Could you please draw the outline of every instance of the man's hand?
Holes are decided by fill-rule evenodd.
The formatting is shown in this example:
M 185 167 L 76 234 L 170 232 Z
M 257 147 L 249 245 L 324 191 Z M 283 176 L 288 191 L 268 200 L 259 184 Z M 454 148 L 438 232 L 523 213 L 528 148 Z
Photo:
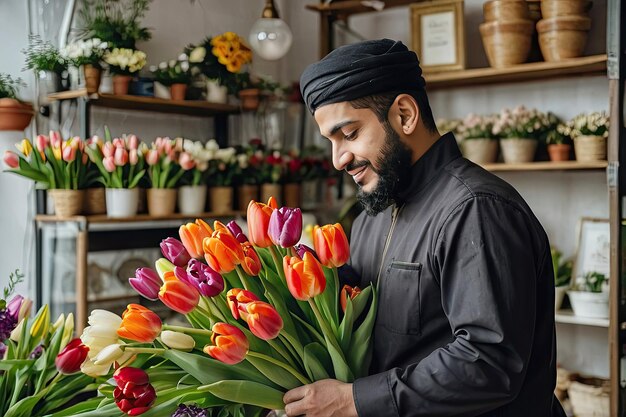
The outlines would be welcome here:
M 352 388 L 352 384 L 342 382 L 330 379 L 326 379 L 302 386 L 289 391 L 284 395 L 283 400 L 286 404 L 285 411 L 289 417 L 301 416 L 312 417 L 358 417 L 353 397 Z

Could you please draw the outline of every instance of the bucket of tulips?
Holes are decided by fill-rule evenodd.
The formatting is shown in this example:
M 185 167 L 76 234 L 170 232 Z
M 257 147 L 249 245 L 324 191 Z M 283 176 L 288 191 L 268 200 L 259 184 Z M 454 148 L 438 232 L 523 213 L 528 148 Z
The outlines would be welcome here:
M 338 223 L 314 227 L 314 248 L 298 245 L 302 232 L 302 215 L 299 208 L 278 207 L 273 197 L 267 204 L 251 201 L 247 210 L 248 235 L 233 220 L 225 225 L 217 221 L 211 226 L 201 219 L 180 226 L 178 238 L 169 237 L 161 242 L 162 258 L 156 262 L 155 268 L 140 268 L 129 280 L 131 286 L 143 297 L 160 302 L 186 318 L 188 325 L 163 323 L 157 314 L 142 305 L 130 304 L 121 317 L 107 311 L 97 310 L 92 312 L 81 339 L 89 348 L 89 358 L 83 365 L 83 372 L 109 380 L 99 389 L 105 398 L 95 407 L 73 415 L 137 415 L 145 412 L 145 416 L 184 415 L 189 410 L 218 410 L 220 415 L 259 416 L 267 409 L 284 409 L 283 396 L 287 390 L 325 378 L 334 378 L 347 382 L 367 374 L 371 350 L 370 340 L 377 307 L 375 287 L 369 286 L 361 290 L 340 285 L 338 270 L 350 257 L 347 237 Z M 124 389 L 129 383 L 138 393 Z

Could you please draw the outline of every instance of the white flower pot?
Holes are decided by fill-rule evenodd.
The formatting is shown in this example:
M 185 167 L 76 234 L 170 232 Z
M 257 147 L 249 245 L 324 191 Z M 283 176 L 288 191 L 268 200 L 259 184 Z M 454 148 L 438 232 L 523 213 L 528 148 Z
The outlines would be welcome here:
M 505 139 L 500 139 L 500 144 L 504 161 L 506 164 L 524 163 L 533 162 L 535 153 L 537 147 L 538 141 L 534 139 L 516 138 L 509 138 Z
M 137 188 L 129 189 L 120 189 L 106 188 L 106 199 L 107 215 L 110 217 L 120 218 L 125 217 L 131 217 L 136 215 L 138 207 L 138 198 L 139 196 Z
M 605 319 L 609 317 L 609 293 L 607 292 L 596 293 L 570 290 L 567 293 L 571 303 L 575 315 L 583 317 L 594 318 L 601 318 Z
M 157 98 L 167 99 L 171 99 L 171 93 L 169 88 L 158 82 L 154 82 L 154 96 Z
M 226 87 L 221 85 L 215 80 L 208 80 L 206 86 L 207 84 L 207 101 L 217 103 L 227 103 L 228 99 L 228 91 Z
M 179 212 L 182 214 L 197 214 L 204 213 L 207 199 L 207 185 L 198 185 L 196 186 L 181 186 L 178 190 L 178 202 Z
M 561 307 L 564 297 L 564 296 L 567 291 L 568 287 L 569 286 L 565 285 L 563 286 L 555 287 L 555 311 L 558 311 Z

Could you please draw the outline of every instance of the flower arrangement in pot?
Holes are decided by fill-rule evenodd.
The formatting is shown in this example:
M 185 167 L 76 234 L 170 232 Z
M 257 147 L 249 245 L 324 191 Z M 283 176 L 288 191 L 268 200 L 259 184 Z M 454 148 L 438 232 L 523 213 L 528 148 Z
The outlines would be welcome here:
M 206 146 L 210 153 L 207 175 L 210 195 L 210 211 L 214 213 L 227 213 L 233 210 L 234 191 L 233 187 L 236 176 L 238 163 L 236 155 L 236 150 L 234 147 L 220 148 L 215 140 L 210 140 Z
M 571 140 L 568 134 L 566 134 L 567 128 L 565 124 L 559 123 L 555 128 L 546 133 L 546 141 L 548 153 L 551 161 L 567 161 L 570 159 L 571 147 Z
M 22 50 L 26 57 L 26 64 L 25 68 L 34 71 L 41 79 L 45 80 L 46 92 L 51 93 L 68 90 L 68 86 L 66 72 L 68 68 L 68 60 L 63 57 L 58 49 L 49 42 L 45 42 L 37 35 L 29 35 L 29 48 Z
M 169 137 L 158 137 L 145 152 L 145 158 L 148 168 L 148 177 L 150 181 L 150 187 L 147 192 L 148 204 L 148 211 L 151 216 L 166 216 L 174 213 L 177 199 L 177 187 L 184 174 L 195 166 L 195 162 L 189 153 L 183 150 L 183 138 L 170 139 Z
M 114 94 L 119 95 L 124 95 L 128 93 L 128 88 L 133 75 L 140 71 L 146 65 L 146 54 L 142 51 L 126 48 L 115 48 L 105 53 L 103 60 L 109 65 L 109 69 L 113 75 L 113 80 Z
M 285 176 L 285 163 L 284 156 L 279 149 L 270 149 L 265 151 L 264 157 L 260 168 L 261 190 L 261 201 L 268 201 L 262 199 L 265 197 L 274 196 L 278 199 L 282 200 L 282 190 L 281 186 Z
M 68 61 L 70 65 L 74 66 L 83 72 L 86 88 L 88 93 L 97 93 L 101 82 L 102 60 L 109 46 L 107 42 L 104 42 L 98 38 L 93 38 L 85 40 L 80 40 L 67 44 L 60 52 L 61 57 Z
M 567 292 L 569 298 L 575 315 L 594 318 L 608 318 L 609 310 L 608 278 L 605 274 L 594 271 L 588 271 L 583 277 L 578 279 Z
M 175 60 L 171 60 L 162 62 L 157 66 L 151 66 L 150 69 L 155 81 L 165 86 L 170 88 L 170 97 L 174 100 L 184 100 L 187 87 L 192 78 L 189 61 L 186 54 L 182 54 Z
M 178 205 L 179 211 L 183 214 L 195 214 L 204 213 L 207 199 L 207 179 L 209 163 L 212 153 L 207 149 L 205 144 L 199 141 L 192 141 L 184 138 L 183 143 L 183 149 L 186 154 L 190 156 L 189 160 L 181 154 L 180 161 L 181 167 L 185 171 L 180 180 L 180 185 L 178 189 Z
M 13 78 L 8 74 L 0 73 L 0 131 L 10 130 L 15 131 L 23 131 L 29 125 L 34 113 L 32 105 L 28 103 L 18 100 L 17 95 L 19 88 L 25 86 L 24 82 L 19 78 Z
M 499 137 L 504 161 L 506 163 L 524 163 L 533 161 L 538 145 L 539 140 L 543 137 L 553 122 L 549 115 L 536 109 L 527 109 L 523 106 L 519 106 L 512 110 L 506 108 L 501 111 L 496 120 L 493 126 L 493 134 Z
M 606 160 L 607 154 L 607 141 L 610 123 L 608 115 L 604 112 L 594 112 L 587 114 L 580 114 L 568 121 L 566 125 L 562 129 L 562 133 L 570 137 L 574 142 L 575 153 L 577 161 L 585 162 Z
M 562 253 L 555 248 L 551 248 L 551 255 L 554 273 L 555 283 L 555 311 L 560 309 L 565 294 L 569 286 L 571 279 L 573 265 L 573 261 L 571 259 L 563 260 Z
M 461 141 L 461 148 L 465 157 L 470 160 L 478 164 L 492 163 L 497 161 L 498 154 L 498 142 L 497 137 L 493 132 L 493 127 L 496 121 L 496 116 L 492 115 L 483 116 L 472 113 L 469 113 L 456 128 L 457 135 Z
M 252 139 L 247 145 L 239 148 L 236 156 L 237 160 L 235 184 L 237 188 L 237 209 L 242 211 L 247 209 L 248 203 L 252 200 L 259 200 L 260 184 L 260 169 L 263 157 L 263 152 L 258 147 L 257 143 L 261 141 L 257 139 Z

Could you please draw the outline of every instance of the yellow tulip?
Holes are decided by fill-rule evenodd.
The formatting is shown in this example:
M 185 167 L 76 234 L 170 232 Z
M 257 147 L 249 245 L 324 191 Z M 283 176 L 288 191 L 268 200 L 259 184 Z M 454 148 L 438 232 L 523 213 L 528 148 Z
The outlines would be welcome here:
M 29 156 L 33 149 L 33 147 L 31 143 L 28 139 L 24 138 L 20 143 L 16 144 L 16 148 L 24 155 L 27 157 Z
M 52 150 L 53 150 L 53 154 L 56 160 L 61 160 L 62 156 L 62 152 L 61 147 L 53 147 Z
M 49 308 L 46 303 L 39 311 L 36 316 L 30 328 L 30 332 L 31 336 L 36 340 L 40 340 L 47 335 L 50 325 L 50 317 Z
M 73 313 L 69 313 L 66 318 L 65 321 L 62 338 L 61 342 L 61 346 L 63 346 L 70 342 L 73 336 L 74 330 L 74 318 Z
M 56 332 L 65 322 L 65 315 L 62 313 L 53 324 L 52 327 L 52 332 Z

